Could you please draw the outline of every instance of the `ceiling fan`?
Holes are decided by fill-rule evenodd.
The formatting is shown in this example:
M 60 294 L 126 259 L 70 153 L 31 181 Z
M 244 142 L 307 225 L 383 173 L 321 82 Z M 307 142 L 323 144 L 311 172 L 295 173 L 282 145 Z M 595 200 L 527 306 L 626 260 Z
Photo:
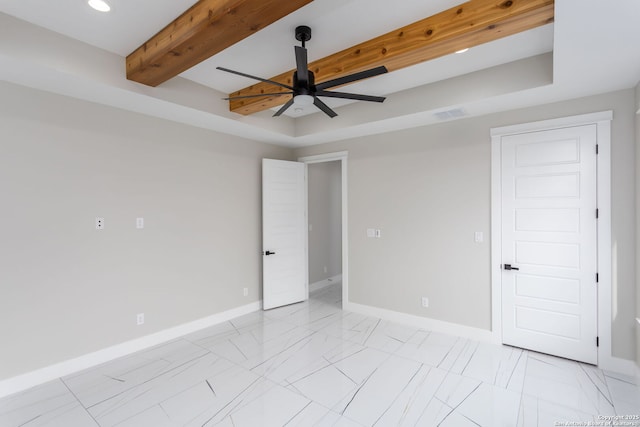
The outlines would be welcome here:
M 307 26 L 298 26 L 295 31 L 296 40 L 301 41 L 302 46 L 295 46 L 296 68 L 293 75 L 293 86 L 288 85 L 221 67 L 216 68 L 220 70 L 282 87 L 290 91 L 284 92 L 270 93 L 223 98 L 227 100 L 273 96 L 294 95 L 291 99 L 280 108 L 273 116 L 279 116 L 293 105 L 304 107 L 312 104 L 332 118 L 338 114 L 317 97 L 327 97 L 376 102 L 383 102 L 385 97 L 356 94 L 341 92 L 329 91 L 325 90 L 382 74 L 387 73 L 386 67 L 381 66 L 324 82 L 315 85 L 314 73 L 308 70 L 307 50 L 304 44 L 311 39 L 311 29 Z

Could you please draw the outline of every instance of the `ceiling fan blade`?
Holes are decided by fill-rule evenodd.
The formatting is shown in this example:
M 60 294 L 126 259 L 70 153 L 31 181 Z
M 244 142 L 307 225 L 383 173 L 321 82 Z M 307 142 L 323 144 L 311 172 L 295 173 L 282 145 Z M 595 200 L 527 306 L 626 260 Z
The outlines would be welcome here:
M 270 96 L 272 96 L 293 95 L 293 92 L 281 92 L 277 93 L 265 93 L 253 95 L 238 96 L 223 98 L 221 99 L 225 100 L 234 100 L 238 99 L 255 98 Z
M 295 46 L 295 50 L 297 73 L 297 77 L 299 81 L 307 82 L 309 81 L 308 64 L 307 53 L 307 49 L 299 46 Z
M 388 71 L 385 66 L 381 66 L 374 68 L 342 77 L 324 82 L 316 85 L 317 90 L 322 90 L 333 87 L 347 84 L 356 81 L 376 76 L 382 74 L 387 73 Z
M 251 75 L 236 71 L 221 67 L 215 67 L 219 70 L 227 72 L 245 77 L 253 79 L 267 83 L 279 86 L 293 91 L 293 87 L 274 81 L 265 79 Z
M 317 96 L 320 96 L 336 98 L 357 100 L 362 101 L 378 102 L 382 102 L 386 99 L 385 97 L 365 95 L 348 93 L 341 92 L 325 91 L 318 91 L 314 94 Z
M 316 97 L 314 97 L 314 105 L 317 107 L 330 117 L 333 118 L 337 116 L 337 113 L 336 113 L 329 107 L 323 102 Z
M 279 116 L 287 110 L 294 102 L 293 98 L 292 98 L 279 109 L 273 116 L 274 117 Z

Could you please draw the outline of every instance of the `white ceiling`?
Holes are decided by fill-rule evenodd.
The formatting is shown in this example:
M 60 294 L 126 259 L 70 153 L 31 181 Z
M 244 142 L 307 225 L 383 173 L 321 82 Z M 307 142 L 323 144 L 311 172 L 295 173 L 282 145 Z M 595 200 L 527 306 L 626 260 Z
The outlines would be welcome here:
M 632 87 L 640 80 L 640 2 L 636 0 L 556 0 L 556 23 L 470 49 L 467 53 L 448 56 L 351 85 L 348 91 L 389 97 L 384 104 L 355 103 L 349 105 L 343 100 L 323 99 L 340 114 L 331 120 L 312 106 L 301 112 L 289 111 L 289 117 L 272 118 L 268 111 L 247 117 L 228 112 L 226 103 L 219 99 L 227 94 L 252 84 L 252 80 L 218 71 L 214 67 L 221 66 L 268 78 L 294 68 L 294 30 L 297 25 L 310 25 L 314 34 L 307 44 L 310 62 L 457 5 L 462 0 L 402 0 L 394 2 L 391 14 L 388 0 L 317 0 L 155 89 L 125 81 L 123 58 L 192 5 L 195 0 L 109 0 L 113 10 L 105 15 L 87 7 L 86 0 L 0 0 L 0 51 L 0 79 L 262 141 L 292 146 L 307 145 L 438 122 L 437 112 L 458 109 L 470 116 Z M 531 57 L 538 58 L 527 64 L 528 73 L 492 81 L 480 71 L 493 67 L 493 74 L 509 75 L 510 65 Z M 447 83 L 469 84 L 474 89 L 458 94 L 446 91 Z

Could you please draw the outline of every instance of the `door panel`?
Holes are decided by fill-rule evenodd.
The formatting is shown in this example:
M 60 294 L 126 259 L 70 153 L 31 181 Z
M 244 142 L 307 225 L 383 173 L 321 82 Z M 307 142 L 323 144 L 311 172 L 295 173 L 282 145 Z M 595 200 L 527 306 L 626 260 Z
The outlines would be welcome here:
M 580 290 L 580 281 L 573 279 L 554 278 L 546 276 L 536 276 L 532 275 L 518 274 L 515 279 L 515 296 L 520 297 L 569 303 L 574 304 L 579 304 Z
M 502 262 L 515 268 L 502 271 L 502 295 L 503 343 L 589 363 L 597 363 L 597 295 L 596 272 L 597 261 L 596 186 L 596 125 L 586 125 L 503 137 L 501 146 L 502 158 Z
M 307 254 L 307 230 L 305 166 L 303 163 L 267 159 L 263 159 L 263 306 L 265 310 L 306 300 L 308 296 Z
M 536 232 L 556 232 L 577 233 L 579 230 L 579 209 L 563 209 L 559 208 L 553 209 L 548 209 L 540 208 L 534 209 L 520 208 L 515 213 L 515 230 L 521 232 L 531 231 Z

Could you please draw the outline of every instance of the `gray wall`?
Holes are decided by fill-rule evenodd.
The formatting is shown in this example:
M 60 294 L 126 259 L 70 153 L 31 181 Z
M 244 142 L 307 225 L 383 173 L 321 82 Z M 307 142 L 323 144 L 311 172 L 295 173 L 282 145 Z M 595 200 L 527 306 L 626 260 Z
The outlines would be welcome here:
M 634 91 L 630 89 L 581 99 L 506 112 L 419 128 L 299 149 L 294 154 L 301 156 L 348 150 L 349 236 L 349 299 L 353 302 L 485 329 L 491 328 L 490 257 L 490 128 L 605 110 L 614 110 L 612 129 L 612 221 L 614 284 L 614 312 L 612 338 L 614 356 L 629 359 L 635 358 L 635 207 L 635 138 Z M 371 239 L 366 237 L 366 228 L 381 228 L 383 238 Z M 484 231 L 485 241 L 480 244 L 474 242 L 474 231 Z M 420 296 L 428 296 L 430 308 L 421 308 Z
M 260 158 L 282 158 L 349 150 L 350 300 L 355 302 L 482 328 L 490 329 L 489 221 L 490 217 L 490 128 L 610 109 L 614 110 L 612 153 L 614 312 L 612 337 L 615 357 L 635 358 L 635 316 L 640 307 L 635 276 L 636 248 L 636 165 L 640 166 L 634 144 L 635 134 L 640 132 L 635 93 L 630 90 L 420 128 L 291 151 L 0 82 L 0 192 L 2 196 L 0 230 L 0 338 L 0 380 L 258 300 L 260 296 Z M 366 239 L 366 228 L 382 228 L 382 239 Z M 98 232 L 93 228 L 96 215 L 106 217 L 106 229 Z M 478 244 L 473 241 L 473 231 L 484 231 L 485 243 Z M 136 327 L 135 314 L 146 313 L 146 325 Z M 135 230 L 135 217 L 145 217 L 145 230 Z M 420 308 L 420 296 L 430 297 L 430 308 Z M 249 297 L 242 297 L 243 287 L 249 288 Z
M 0 194 L 2 198 L 0 228 L 0 380 L 261 299 L 261 157 L 291 159 L 291 150 L 236 138 L 102 106 L 7 84 L 0 82 Z M 94 217 L 105 217 L 106 230 L 95 231 Z M 145 229 L 135 230 L 135 217 L 145 217 Z M 136 327 L 136 313 L 146 314 L 146 324 Z M 249 288 L 249 297 L 243 297 L 243 287 Z
M 331 162 L 317 163 L 308 165 L 308 216 L 310 228 L 309 233 L 309 284 L 315 283 L 342 273 L 342 252 L 341 248 L 342 240 L 341 225 L 342 206 L 341 199 L 341 162 L 336 160 Z

